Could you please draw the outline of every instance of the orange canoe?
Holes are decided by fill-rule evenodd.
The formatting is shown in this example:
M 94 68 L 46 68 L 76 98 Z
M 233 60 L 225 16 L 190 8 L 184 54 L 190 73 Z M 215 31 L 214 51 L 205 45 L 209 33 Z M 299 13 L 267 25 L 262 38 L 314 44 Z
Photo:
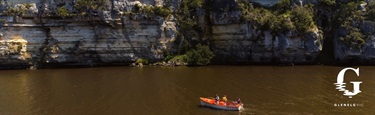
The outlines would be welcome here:
M 216 109 L 229 110 L 238 111 L 242 109 L 243 109 L 243 104 L 241 103 L 242 104 L 238 104 L 235 102 L 229 101 L 225 102 L 221 100 L 220 100 L 218 104 L 216 104 L 216 102 L 214 98 L 208 98 L 200 97 L 200 101 L 202 106 L 205 106 L 210 107 Z

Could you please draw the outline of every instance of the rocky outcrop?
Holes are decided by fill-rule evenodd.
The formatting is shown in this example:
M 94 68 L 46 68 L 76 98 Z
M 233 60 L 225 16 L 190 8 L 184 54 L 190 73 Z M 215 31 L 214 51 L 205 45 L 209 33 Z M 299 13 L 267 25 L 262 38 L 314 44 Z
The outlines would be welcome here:
M 277 64 L 291 64 L 295 63 L 300 64 L 317 63 L 317 58 L 319 54 L 322 49 L 322 37 L 321 39 L 322 34 L 318 31 L 308 33 L 302 36 L 296 35 L 291 32 L 287 33 L 273 33 L 270 31 L 265 31 L 254 29 L 252 23 L 228 23 L 226 24 L 216 23 L 212 26 L 213 34 L 213 40 L 212 38 L 213 49 L 216 55 L 214 59 L 217 63 L 223 63 L 248 64 L 252 63 L 259 64 L 266 64 L 270 63 Z M 232 22 L 238 22 L 237 20 Z
M 364 64 L 366 65 L 371 64 L 375 64 L 375 22 L 369 21 L 364 21 L 362 22 L 361 22 L 359 27 L 362 32 L 366 35 L 367 35 L 367 38 L 364 45 L 361 47 L 353 47 L 349 46 L 343 42 L 340 38 L 340 36 L 347 36 L 350 32 L 344 29 L 340 29 L 338 30 L 334 40 L 334 48 L 336 61 L 337 61 L 342 64 Z
M 66 5 L 69 11 L 70 4 L 74 1 L 70 0 L 39 1 L 37 0 L 31 1 L 19 0 L 14 3 L 23 3 L 17 5 L 32 3 L 32 7 L 23 16 L 2 16 L 1 19 L 4 20 L 0 30 L 1 34 L 0 43 L 0 60 L 2 68 L 27 67 L 32 66 L 36 67 L 49 66 L 74 65 L 86 65 L 90 66 L 116 64 L 127 64 L 134 61 L 139 58 L 145 58 L 151 60 L 160 60 L 164 59 L 164 51 L 168 49 L 175 38 L 177 32 L 176 21 L 172 19 L 166 20 L 161 17 L 157 16 L 151 18 L 141 14 L 135 15 L 130 15 L 112 14 L 113 12 L 104 10 L 97 14 L 101 16 L 87 17 L 69 17 L 63 18 L 48 16 L 57 6 Z M 127 11 L 127 7 L 132 7 L 137 1 L 119 0 L 117 1 L 112 1 L 113 5 L 108 8 L 118 12 Z M 144 3 L 153 5 L 159 3 L 154 1 L 144 1 Z M 33 6 L 39 6 L 39 9 L 35 9 Z
M 218 0 L 214 5 L 214 9 L 215 9 L 210 18 L 212 22 L 212 48 L 216 55 L 213 62 L 227 64 L 276 64 L 310 64 L 317 63 L 317 58 L 322 48 L 322 31 L 317 30 L 301 35 L 299 35 L 293 31 L 285 32 L 276 32 L 269 30 L 263 30 L 256 28 L 256 24 L 241 20 L 241 10 L 232 10 L 237 8 L 235 1 L 227 0 Z M 226 7 L 231 8 L 227 11 L 221 10 Z

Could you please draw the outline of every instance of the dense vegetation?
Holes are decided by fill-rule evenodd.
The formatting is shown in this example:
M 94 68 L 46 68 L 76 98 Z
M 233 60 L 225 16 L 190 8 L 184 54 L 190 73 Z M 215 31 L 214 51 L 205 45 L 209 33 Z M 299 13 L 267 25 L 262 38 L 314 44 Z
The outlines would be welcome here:
M 367 15 L 366 15 L 368 20 L 370 20 L 375 21 L 375 1 L 371 1 L 368 3 L 367 10 Z
M 140 4 L 136 4 L 134 7 L 134 12 L 137 13 L 148 14 L 152 14 L 164 17 L 165 18 L 167 18 L 170 14 L 171 16 L 172 12 L 169 7 L 170 6 L 150 6 L 152 5 L 146 6 L 141 6 Z
M 365 13 L 358 8 L 358 7 L 362 2 L 363 1 L 359 1 L 357 2 L 349 2 L 346 4 L 340 4 L 337 12 L 335 12 L 335 19 L 336 24 L 341 31 L 347 31 L 347 33 L 349 34 L 340 36 L 340 40 L 345 44 L 350 47 L 354 48 L 358 48 L 360 49 L 364 45 L 366 38 L 366 36 L 362 34 L 361 30 L 359 28 L 359 23 L 366 19 Z M 369 9 L 370 11 L 373 9 Z
M 30 4 L 26 3 L 15 6 L 14 5 L 13 7 L 11 3 L 8 3 L 7 6 L 10 7 L 6 10 L 2 12 L 1 11 L 1 15 L 5 15 L 16 16 L 22 16 L 27 12 L 30 7 L 32 7 L 32 4 Z
M 213 57 L 215 56 L 213 52 L 211 51 L 210 50 L 208 46 L 204 45 L 198 44 L 195 48 L 188 51 L 187 52 L 186 54 L 174 56 L 173 57 L 167 56 L 166 60 L 167 59 L 170 58 L 170 61 L 185 62 L 189 64 L 190 65 L 208 65 Z
M 248 21 L 257 24 L 260 29 L 267 30 L 271 30 L 275 32 L 295 31 L 301 34 L 303 34 L 313 30 L 316 26 L 313 19 L 314 19 L 314 14 L 313 10 L 312 5 L 299 6 L 297 5 L 291 5 L 291 4 L 290 0 L 282 0 L 272 7 L 270 7 L 256 6 L 246 1 L 243 1 L 239 3 L 239 7 L 242 11 L 242 18 L 244 21 Z

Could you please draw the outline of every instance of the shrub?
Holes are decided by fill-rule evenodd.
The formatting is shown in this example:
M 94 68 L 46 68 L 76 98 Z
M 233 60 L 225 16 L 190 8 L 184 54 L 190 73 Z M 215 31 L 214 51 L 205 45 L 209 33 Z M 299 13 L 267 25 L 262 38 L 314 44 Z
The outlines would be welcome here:
M 187 55 L 179 55 L 175 56 L 168 61 L 177 62 L 182 62 L 187 63 L 188 62 L 188 58 Z
M 67 9 L 65 9 L 67 8 L 63 6 L 58 8 L 57 9 L 57 14 L 58 16 L 65 17 L 69 15 L 69 13 Z
M 365 19 L 365 18 L 362 13 L 362 11 L 358 10 L 357 5 L 358 7 L 358 3 L 354 2 L 349 2 L 348 4 L 344 4 L 340 6 L 339 11 L 338 10 L 335 14 L 336 20 L 335 18 L 336 23 L 342 26 L 343 27 L 347 26 L 351 26 L 351 22 L 356 21 L 362 20 Z
M 344 37 L 341 37 L 341 41 L 345 44 L 350 47 L 355 47 L 360 49 L 365 43 L 364 35 L 358 30 L 360 29 L 355 29 L 353 30 L 349 33 L 350 34 Z
M 109 1 L 107 0 L 77 0 L 75 3 L 74 7 L 77 11 L 78 9 L 78 14 L 82 15 L 86 15 L 88 14 L 87 12 L 93 11 L 104 10 L 106 5 L 107 5 Z
M 283 31 L 288 31 L 296 29 L 293 23 L 290 19 L 290 13 L 291 15 L 290 8 L 290 1 L 288 0 L 284 0 L 280 2 L 279 2 L 273 7 L 271 9 L 267 9 L 262 7 L 258 7 L 256 8 L 252 6 L 252 4 L 243 3 L 239 2 L 239 7 L 242 11 L 242 15 L 241 15 L 243 20 L 258 24 L 258 28 L 259 27 L 264 30 Z M 271 11 L 274 10 L 274 12 Z
M 169 16 L 172 12 L 169 8 L 170 7 L 162 6 L 164 7 L 157 6 L 153 8 L 153 12 L 157 15 L 161 16 L 165 18 Z
M 291 6 L 290 2 L 291 4 L 290 0 L 282 0 L 278 2 L 273 6 L 273 8 L 272 9 L 280 13 L 283 13 L 291 10 Z
M 152 14 L 153 14 L 164 17 L 165 18 L 169 16 L 171 13 L 172 15 L 172 12 L 169 7 L 165 6 L 144 6 L 142 7 L 141 5 L 137 4 L 133 7 L 133 11 L 136 13 Z
M 293 9 L 291 13 L 291 19 L 294 24 L 296 28 L 299 33 L 304 33 L 308 32 L 313 28 L 315 27 L 314 21 L 313 19 L 314 15 L 311 7 L 306 6 L 302 7 L 301 7 L 298 6 Z
M 10 7 L 1 13 L 4 15 L 17 16 L 21 16 L 25 14 L 30 7 L 32 7 L 32 4 L 23 3 L 23 4 L 12 6 L 14 7 Z
M 210 61 L 214 56 L 213 52 L 211 51 L 210 51 L 209 47 L 204 45 L 198 44 L 195 49 L 191 50 L 186 53 L 186 58 L 187 62 L 191 65 L 206 65 L 210 63 Z
M 193 30 L 195 25 L 197 25 L 196 16 L 196 10 L 203 7 L 204 1 L 205 0 L 182 0 L 182 1 L 176 15 L 176 17 L 180 25 L 181 29 L 186 30 Z
M 137 59 L 136 63 L 148 64 L 150 62 L 146 59 L 141 58 Z

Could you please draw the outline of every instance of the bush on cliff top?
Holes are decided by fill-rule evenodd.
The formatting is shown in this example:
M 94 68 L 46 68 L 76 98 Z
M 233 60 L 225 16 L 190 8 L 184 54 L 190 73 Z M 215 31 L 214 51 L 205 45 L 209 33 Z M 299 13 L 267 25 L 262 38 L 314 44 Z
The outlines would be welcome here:
M 315 24 L 314 23 L 314 18 L 313 20 L 314 15 L 313 12 L 312 7 L 307 5 L 308 6 L 300 7 L 295 7 L 291 13 L 292 17 L 291 19 L 295 26 L 296 26 L 296 30 L 300 33 L 306 33 L 310 31 L 312 30 L 310 29 L 316 28 Z
M 64 18 L 65 17 L 69 16 L 69 11 L 65 8 L 67 7 L 62 6 L 62 7 L 57 8 L 57 15 Z
M 13 4 L 8 4 L 9 8 L 5 10 L 2 12 L 1 13 L 2 15 L 17 16 L 21 16 L 25 14 L 30 7 L 32 7 L 32 5 L 30 4 L 25 3 L 15 6 L 11 5 Z
M 138 4 L 137 4 L 133 7 L 133 11 L 136 13 L 152 14 L 153 14 L 164 17 L 165 18 L 167 18 L 170 14 L 171 16 L 172 12 L 170 8 L 168 7 L 170 6 L 152 6 L 150 5 L 146 6 L 142 6 Z
M 89 13 L 89 16 L 91 12 L 96 12 L 100 10 L 104 10 L 107 4 L 109 4 L 109 0 L 77 0 L 74 5 L 74 7 L 78 12 L 79 15 L 88 15 Z
M 291 7 L 290 0 L 283 0 L 279 2 L 274 6 L 270 8 L 264 7 L 256 7 L 251 4 L 252 3 L 244 2 L 239 2 L 239 7 L 242 11 L 242 16 L 241 16 L 243 20 L 252 22 L 253 23 L 258 24 L 259 28 L 265 30 L 271 30 L 276 32 L 279 31 L 296 31 L 302 34 L 306 33 L 316 28 L 314 21 L 314 13 L 312 9 L 312 5 L 298 6 L 294 5 L 296 6 Z

